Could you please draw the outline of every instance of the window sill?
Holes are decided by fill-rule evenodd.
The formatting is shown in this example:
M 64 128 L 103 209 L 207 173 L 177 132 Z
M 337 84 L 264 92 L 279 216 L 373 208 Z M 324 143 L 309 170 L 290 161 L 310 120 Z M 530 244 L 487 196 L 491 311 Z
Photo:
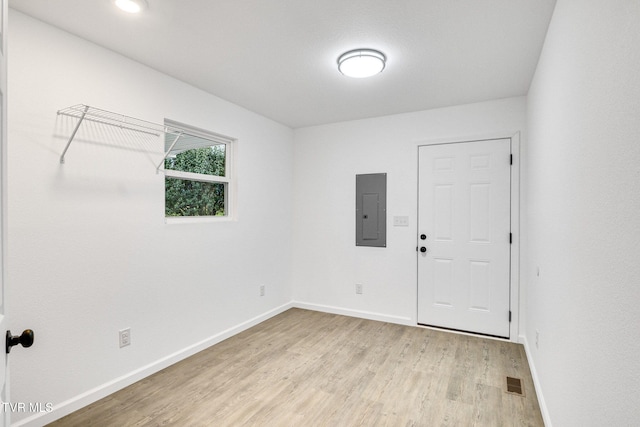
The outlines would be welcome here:
M 211 223 L 224 223 L 233 222 L 236 220 L 234 218 L 227 216 L 222 216 L 218 217 L 214 216 L 201 216 L 197 217 L 165 217 L 165 224 L 169 225 L 172 224 L 188 224 Z

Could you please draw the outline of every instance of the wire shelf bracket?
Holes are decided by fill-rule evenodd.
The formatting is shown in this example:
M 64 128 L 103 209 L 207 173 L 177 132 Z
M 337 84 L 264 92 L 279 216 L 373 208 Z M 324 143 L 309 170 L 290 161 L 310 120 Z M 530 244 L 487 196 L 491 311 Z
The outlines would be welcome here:
M 163 158 L 156 168 L 156 172 L 159 172 L 169 154 L 183 134 L 182 130 L 172 128 L 168 126 L 150 122 L 132 117 L 83 104 L 78 104 L 58 111 L 56 114 L 77 118 L 78 121 L 68 140 L 66 145 L 60 157 L 60 163 L 64 165 L 66 154 L 81 125 L 85 121 L 89 121 L 117 127 L 124 129 L 140 132 L 156 136 L 167 134 L 175 135 L 175 138 L 170 147 L 164 154 Z

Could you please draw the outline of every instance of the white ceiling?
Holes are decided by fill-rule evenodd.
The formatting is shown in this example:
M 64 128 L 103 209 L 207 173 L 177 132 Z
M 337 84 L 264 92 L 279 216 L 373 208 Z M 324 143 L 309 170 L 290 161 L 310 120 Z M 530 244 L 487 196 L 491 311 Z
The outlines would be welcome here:
M 234 103 L 293 128 L 449 106 L 526 94 L 536 65 L 556 0 L 157 0 L 148 0 L 149 7 L 143 15 L 131 16 L 117 10 L 111 0 L 9 0 L 10 7 L 103 46 Z M 337 70 L 336 58 L 345 51 L 363 47 L 381 50 L 388 58 L 386 70 L 370 79 L 354 79 L 343 76 Z

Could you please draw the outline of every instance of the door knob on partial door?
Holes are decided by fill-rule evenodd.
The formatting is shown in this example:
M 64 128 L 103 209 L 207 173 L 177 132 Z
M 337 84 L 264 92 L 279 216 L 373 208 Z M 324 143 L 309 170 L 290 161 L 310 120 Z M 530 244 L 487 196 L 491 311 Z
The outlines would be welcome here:
M 8 330 L 6 334 L 6 353 L 10 353 L 11 347 L 16 346 L 14 345 L 20 344 L 25 348 L 29 347 L 33 344 L 34 340 L 34 333 L 31 329 L 27 329 L 19 336 L 12 336 L 11 332 Z
M 423 246 L 424 247 L 420 247 L 420 251 L 421 253 L 425 253 L 427 252 L 427 248 Z

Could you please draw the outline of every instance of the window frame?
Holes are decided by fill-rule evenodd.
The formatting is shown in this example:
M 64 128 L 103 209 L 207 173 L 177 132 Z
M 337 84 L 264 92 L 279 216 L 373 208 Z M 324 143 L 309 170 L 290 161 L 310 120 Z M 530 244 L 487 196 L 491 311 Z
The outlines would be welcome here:
M 166 179 L 163 185 L 165 196 L 163 206 L 165 223 L 169 224 L 231 221 L 236 219 L 236 204 L 235 155 L 236 139 L 217 133 L 165 118 L 164 122 L 166 133 L 175 134 L 185 134 L 207 140 L 212 142 L 210 146 L 225 145 L 225 176 L 219 176 L 166 169 L 162 161 L 162 167 L 165 177 L 176 179 L 213 183 L 222 183 L 225 187 L 225 198 L 224 203 L 225 215 L 221 216 L 210 215 L 206 216 L 166 216 Z

